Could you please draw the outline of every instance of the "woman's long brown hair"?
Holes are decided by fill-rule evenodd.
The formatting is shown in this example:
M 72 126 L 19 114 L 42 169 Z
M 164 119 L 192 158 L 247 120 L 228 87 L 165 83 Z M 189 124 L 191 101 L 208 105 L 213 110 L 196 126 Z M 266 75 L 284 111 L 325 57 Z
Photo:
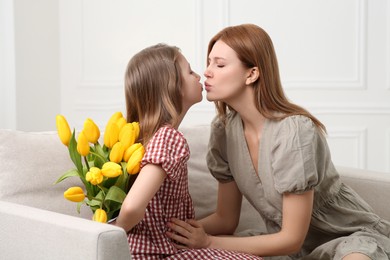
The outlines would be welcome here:
M 292 115 L 303 115 L 309 117 L 313 122 L 322 132 L 326 133 L 326 128 L 321 122 L 304 108 L 290 102 L 287 98 L 283 90 L 280 78 L 279 69 L 277 59 L 272 41 L 268 34 L 264 30 L 258 26 L 253 24 L 242 24 L 242 25 L 227 27 L 215 35 L 209 42 L 207 57 L 208 57 L 214 45 L 219 39 L 230 47 L 236 52 L 238 57 L 244 65 L 248 68 L 258 67 L 260 75 L 257 81 L 252 84 L 255 91 L 255 104 L 259 112 L 265 117 L 270 119 L 279 120 Z M 235 111 L 223 101 L 214 101 L 219 117 L 224 121 L 229 110 Z

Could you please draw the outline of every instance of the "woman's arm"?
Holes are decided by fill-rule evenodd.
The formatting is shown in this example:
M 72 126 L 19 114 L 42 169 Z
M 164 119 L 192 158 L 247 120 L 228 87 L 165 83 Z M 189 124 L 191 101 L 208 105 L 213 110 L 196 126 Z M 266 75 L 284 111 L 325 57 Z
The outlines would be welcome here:
M 279 255 L 288 255 L 298 252 L 301 248 L 309 228 L 311 218 L 313 203 L 313 189 L 302 194 L 287 194 L 283 195 L 283 214 L 282 227 L 279 233 L 248 237 L 218 236 L 209 236 L 203 237 L 204 243 L 198 243 L 205 247 L 232 250 L 264 256 Z M 189 242 L 193 243 L 193 236 L 200 234 L 201 227 L 192 226 L 191 223 L 180 223 L 181 227 L 174 226 L 173 230 L 179 232 L 182 236 L 172 236 L 175 240 L 189 247 L 192 247 Z
M 233 234 L 239 222 L 242 199 L 242 196 L 234 180 L 227 183 L 219 183 L 218 188 L 218 194 L 217 207 L 216 211 L 212 214 L 200 220 L 199 222 L 207 233 L 213 235 Z
M 171 232 L 167 232 L 167 236 L 178 242 L 187 245 L 185 246 L 177 246 L 180 248 L 188 247 L 193 248 L 202 248 L 207 247 L 210 243 L 208 234 L 213 235 L 229 235 L 233 234 L 239 222 L 240 213 L 242 198 L 242 196 L 235 182 L 233 181 L 226 183 L 219 183 L 218 190 L 218 198 L 216 211 L 210 215 L 198 221 L 192 220 L 187 220 L 187 222 L 177 219 L 171 219 L 171 223 L 168 224 L 169 227 L 181 235 L 175 234 Z
M 144 215 L 146 207 L 150 201 L 156 193 L 162 184 L 166 176 L 166 172 L 158 165 L 150 164 L 146 164 L 141 170 L 137 178 L 126 197 L 123 203 L 118 217 L 115 223 L 115 225 L 122 227 L 125 231 L 129 231 L 137 224 L 141 221 Z

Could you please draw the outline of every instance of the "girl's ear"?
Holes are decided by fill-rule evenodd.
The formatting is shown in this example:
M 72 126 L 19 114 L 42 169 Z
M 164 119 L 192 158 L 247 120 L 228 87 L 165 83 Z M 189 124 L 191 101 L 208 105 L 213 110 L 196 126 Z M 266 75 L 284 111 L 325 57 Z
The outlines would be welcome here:
M 256 81 L 259 77 L 259 71 L 258 67 L 254 67 L 250 69 L 249 74 L 246 80 L 246 85 L 250 85 Z

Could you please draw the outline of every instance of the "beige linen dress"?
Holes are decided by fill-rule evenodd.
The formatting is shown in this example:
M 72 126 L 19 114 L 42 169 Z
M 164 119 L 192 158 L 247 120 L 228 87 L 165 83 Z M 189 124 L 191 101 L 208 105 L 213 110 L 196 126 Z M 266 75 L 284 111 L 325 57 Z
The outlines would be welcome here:
M 390 259 L 390 222 L 382 219 L 373 212 L 370 206 L 349 187 L 342 183 L 332 161 L 325 137 L 319 131 L 310 119 L 304 116 L 291 116 L 279 121 L 273 120 L 266 120 L 263 130 L 259 148 L 258 163 L 258 175 L 254 169 L 244 135 L 242 122 L 240 116 L 234 112 L 228 115 L 226 126 L 217 120 L 213 120 L 207 158 L 208 166 L 212 174 L 218 181 L 223 182 L 235 181 L 241 192 L 261 215 L 265 222 L 268 233 L 276 233 L 281 229 L 282 221 L 282 193 L 300 193 L 314 188 L 314 201 L 312 217 L 310 227 L 302 249 L 298 254 L 283 258 L 284 259 L 339 259 L 352 252 L 361 252 L 373 259 Z

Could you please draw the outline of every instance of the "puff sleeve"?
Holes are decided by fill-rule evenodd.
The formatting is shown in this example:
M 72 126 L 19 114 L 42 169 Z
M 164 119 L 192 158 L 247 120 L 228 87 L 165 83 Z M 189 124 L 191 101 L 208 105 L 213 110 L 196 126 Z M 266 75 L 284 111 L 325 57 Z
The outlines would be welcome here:
M 187 167 L 187 162 L 189 158 L 189 150 L 188 145 L 184 137 L 180 132 L 173 128 L 169 127 L 161 127 L 155 134 L 149 142 L 146 149 L 145 154 L 141 162 L 141 167 L 145 166 L 145 165 L 150 163 L 159 165 L 163 168 L 166 173 L 168 178 L 173 180 L 177 179 L 181 172 L 185 170 L 183 168 Z
M 317 155 L 317 143 L 319 139 L 319 133 L 313 122 L 308 118 L 304 116 L 291 116 L 282 120 L 273 137 L 274 142 L 271 151 L 271 159 L 275 188 L 280 194 L 287 192 L 296 193 L 301 193 L 311 189 L 318 185 L 320 178 L 317 169 L 317 160 L 319 159 Z
M 226 148 L 226 134 L 225 127 L 216 117 L 211 124 L 211 130 L 209 142 L 208 147 L 208 151 L 206 157 L 207 165 L 211 174 L 220 182 L 224 183 L 229 182 L 234 180 L 229 167 Z

